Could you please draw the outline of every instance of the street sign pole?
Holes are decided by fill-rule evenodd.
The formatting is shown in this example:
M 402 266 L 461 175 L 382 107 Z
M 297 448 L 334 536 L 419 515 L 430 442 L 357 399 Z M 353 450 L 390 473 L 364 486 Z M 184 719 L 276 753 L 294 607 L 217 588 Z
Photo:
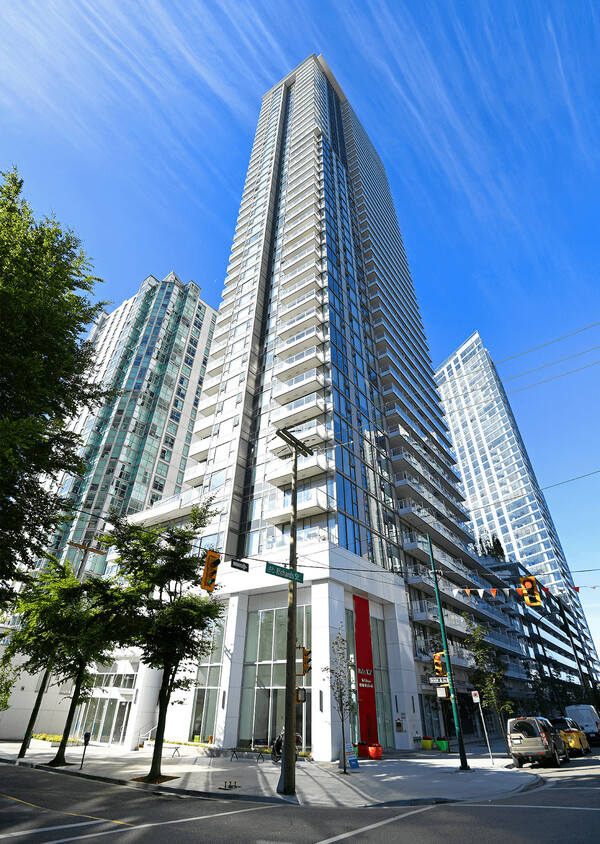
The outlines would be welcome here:
M 449 690 L 451 700 L 453 716 L 459 751 L 460 759 L 460 770 L 469 770 L 465 749 L 460 720 L 453 678 L 451 661 L 447 639 L 442 607 L 430 536 L 427 533 L 428 546 L 439 619 L 442 642 L 445 653 Z
M 479 692 L 477 691 L 473 691 L 471 692 L 473 699 L 473 701 L 477 703 L 479 707 L 480 715 L 485 737 L 488 750 L 492 764 L 494 766 L 494 760 L 490 745 L 488 734 L 484 718 Z
M 295 751 L 296 719 L 296 621 L 297 587 L 296 580 L 290 580 L 288 587 L 288 602 L 286 656 L 286 679 L 284 717 L 285 732 L 282 752 L 281 773 L 276 792 L 288 795 L 295 795 L 295 767 L 296 755 Z M 292 572 L 297 571 L 297 466 L 298 452 L 309 457 L 313 451 L 283 428 L 275 432 L 292 449 L 292 468 L 289 567 Z

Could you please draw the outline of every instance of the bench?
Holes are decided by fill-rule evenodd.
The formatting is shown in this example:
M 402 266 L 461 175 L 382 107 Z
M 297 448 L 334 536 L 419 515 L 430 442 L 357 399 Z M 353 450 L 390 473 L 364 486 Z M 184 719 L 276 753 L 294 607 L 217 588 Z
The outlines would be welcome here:
M 250 749 L 233 749 L 231 755 L 230 761 L 233 761 L 234 758 L 239 761 L 238 753 L 250 754 L 256 757 L 257 762 L 264 760 L 263 749 Z

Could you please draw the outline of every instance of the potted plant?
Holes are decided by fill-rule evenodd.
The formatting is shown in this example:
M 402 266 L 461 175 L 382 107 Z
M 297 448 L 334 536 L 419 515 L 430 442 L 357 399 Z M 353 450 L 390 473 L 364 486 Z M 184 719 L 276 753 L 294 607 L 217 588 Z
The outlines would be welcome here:
M 431 737 L 427 736 L 423 736 L 421 740 L 421 743 L 424 750 L 429 750 L 433 749 L 434 739 Z
M 368 756 L 373 759 L 377 760 L 382 758 L 382 754 L 383 750 L 382 746 L 378 743 L 368 745 Z
M 444 752 L 449 752 L 449 740 L 444 736 L 440 736 L 435 738 L 435 743 L 438 749 Z

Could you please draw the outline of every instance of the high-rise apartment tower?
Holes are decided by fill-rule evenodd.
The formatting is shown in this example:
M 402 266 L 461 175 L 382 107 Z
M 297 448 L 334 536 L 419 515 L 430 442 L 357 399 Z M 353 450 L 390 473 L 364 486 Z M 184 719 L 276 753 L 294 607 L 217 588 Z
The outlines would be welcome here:
M 201 300 L 199 287 L 192 281 L 185 285 L 171 272 L 162 282 L 152 276 L 145 279 L 136 295 L 124 302 L 110 314 L 101 314 L 88 337 L 96 351 L 96 379 L 120 393 L 97 409 L 82 411 L 72 426 L 83 439 L 82 452 L 88 468 L 82 478 L 64 477 L 61 492 L 77 508 L 78 516 L 69 527 L 56 535 L 52 552 L 69 559 L 79 568 L 83 558 L 82 550 L 67 543 L 90 546 L 105 527 L 104 518 L 112 507 L 123 513 L 131 513 L 153 506 L 156 502 L 181 491 L 188 453 L 217 312 Z M 91 553 L 85 559 L 88 572 L 103 573 L 105 557 Z
M 339 751 L 339 731 L 324 668 L 330 663 L 332 639 L 343 630 L 353 664 L 359 711 L 351 726 L 355 740 L 411 749 L 421 730 L 423 710 L 436 704 L 432 687 L 422 683 L 420 661 L 430 660 L 439 630 L 428 566 L 427 533 L 431 538 L 437 566 L 443 572 L 450 642 L 459 664 L 467 665 L 460 643 L 466 632 L 462 609 L 503 632 L 513 624 L 502 608 L 508 604 L 499 590 L 496 606 L 452 591 L 452 586 L 481 586 L 486 569 L 474 553 L 471 536 L 461 525 L 466 519 L 421 320 L 384 165 L 323 58 L 312 55 L 263 97 L 190 454 L 197 461 L 185 474 L 192 489 L 135 517 L 148 525 L 185 518 L 195 501 L 214 495 L 215 516 L 201 542 L 225 553 L 217 576 L 228 611 L 214 651 L 199 668 L 196 689 L 172 715 L 167 731 L 172 736 L 198 737 L 228 746 L 271 741 L 283 724 L 287 582 L 265 571 L 266 562 L 285 564 L 288 554 L 292 466 L 276 430 L 285 427 L 315 451 L 298 462 L 298 567 L 304 578 L 298 592 L 298 645 L 312 649 L 312 671 L 297 680 L 306 687 L 307 703 L 298 705 L 298 730 L 317 758 L 334 758 Z M 514 630 L 497 636 L 507 654 L 524 654 Z M 239 556 L 250 562 L 247 574 L 230 567 L 228 561 Z M 467 686 L 458 686 L 466 701 Z
M 571 573 L 545 498 L 540 488 L 510 405 L 490 354 L 484 347 L 480 335 L 475 331 L 439 368 L 436 375 L 458 459 L 467 503 L 472 516 L 472 526 L 475 536 L 485 542 L 495 535 L 499 538 L 507 557 L 521 564 L 555 595 L 560 594 L 569 606 L 576 627 L 575 635 L 581 638 L 582 656 L 593 681 L 599 677 L 600 665 L 579 598 L 575 590 Z

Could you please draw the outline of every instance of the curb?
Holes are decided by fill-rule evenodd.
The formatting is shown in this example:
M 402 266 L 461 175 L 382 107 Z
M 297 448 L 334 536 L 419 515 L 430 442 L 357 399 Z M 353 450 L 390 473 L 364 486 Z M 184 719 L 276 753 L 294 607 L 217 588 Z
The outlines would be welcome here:
M 299 803 L 297 796 L 277 795 L 279 796 L 257 795 L 248 796 L 223 792 L 212 792 L 165 785 L 137 782 L 130 780 L 91 774 L 62 768 L 50 767 L 46 764 L 21 760 L 0 758 L 0 763 L 41 770 L 73 777 L 146 791 L 152 793 L 184 796 L 215 800 L 227 800 L 277 805 L 301 805 L 309 807 L 311 803 Z M 389 808 L 478 802 L 503 799 L 508 796 L 532 790 L 547 785 L 546 781 L 536 773 L 534 781 L 497 794 L 465 798 L 447 798 L 443 797 L 413 798 L 376 802 L 374 798 L 359 789 L 354 789 L 371 802 L 362 808 Z M 335 778 L 335 773 L 322 768 L 321 769 Z
M 232 794 L 217 792 L 211 792 L 164 785 L 139 782 L 111 777 L 90 774 L 83 772 L 54 767 L 50 767 L 46 764 L 19 760 L 0 758 L 0 763 L 10 764 L 16 767 L 25 767 L 103 783 L 122 786 L 160 794 L 170 794 L 197 797 L 205 799 L 228 800 L 284 805 L 290 802 L 290 798 L 283 795 L 275 797 L 264 795 L 245 796 L 241 794 Z

